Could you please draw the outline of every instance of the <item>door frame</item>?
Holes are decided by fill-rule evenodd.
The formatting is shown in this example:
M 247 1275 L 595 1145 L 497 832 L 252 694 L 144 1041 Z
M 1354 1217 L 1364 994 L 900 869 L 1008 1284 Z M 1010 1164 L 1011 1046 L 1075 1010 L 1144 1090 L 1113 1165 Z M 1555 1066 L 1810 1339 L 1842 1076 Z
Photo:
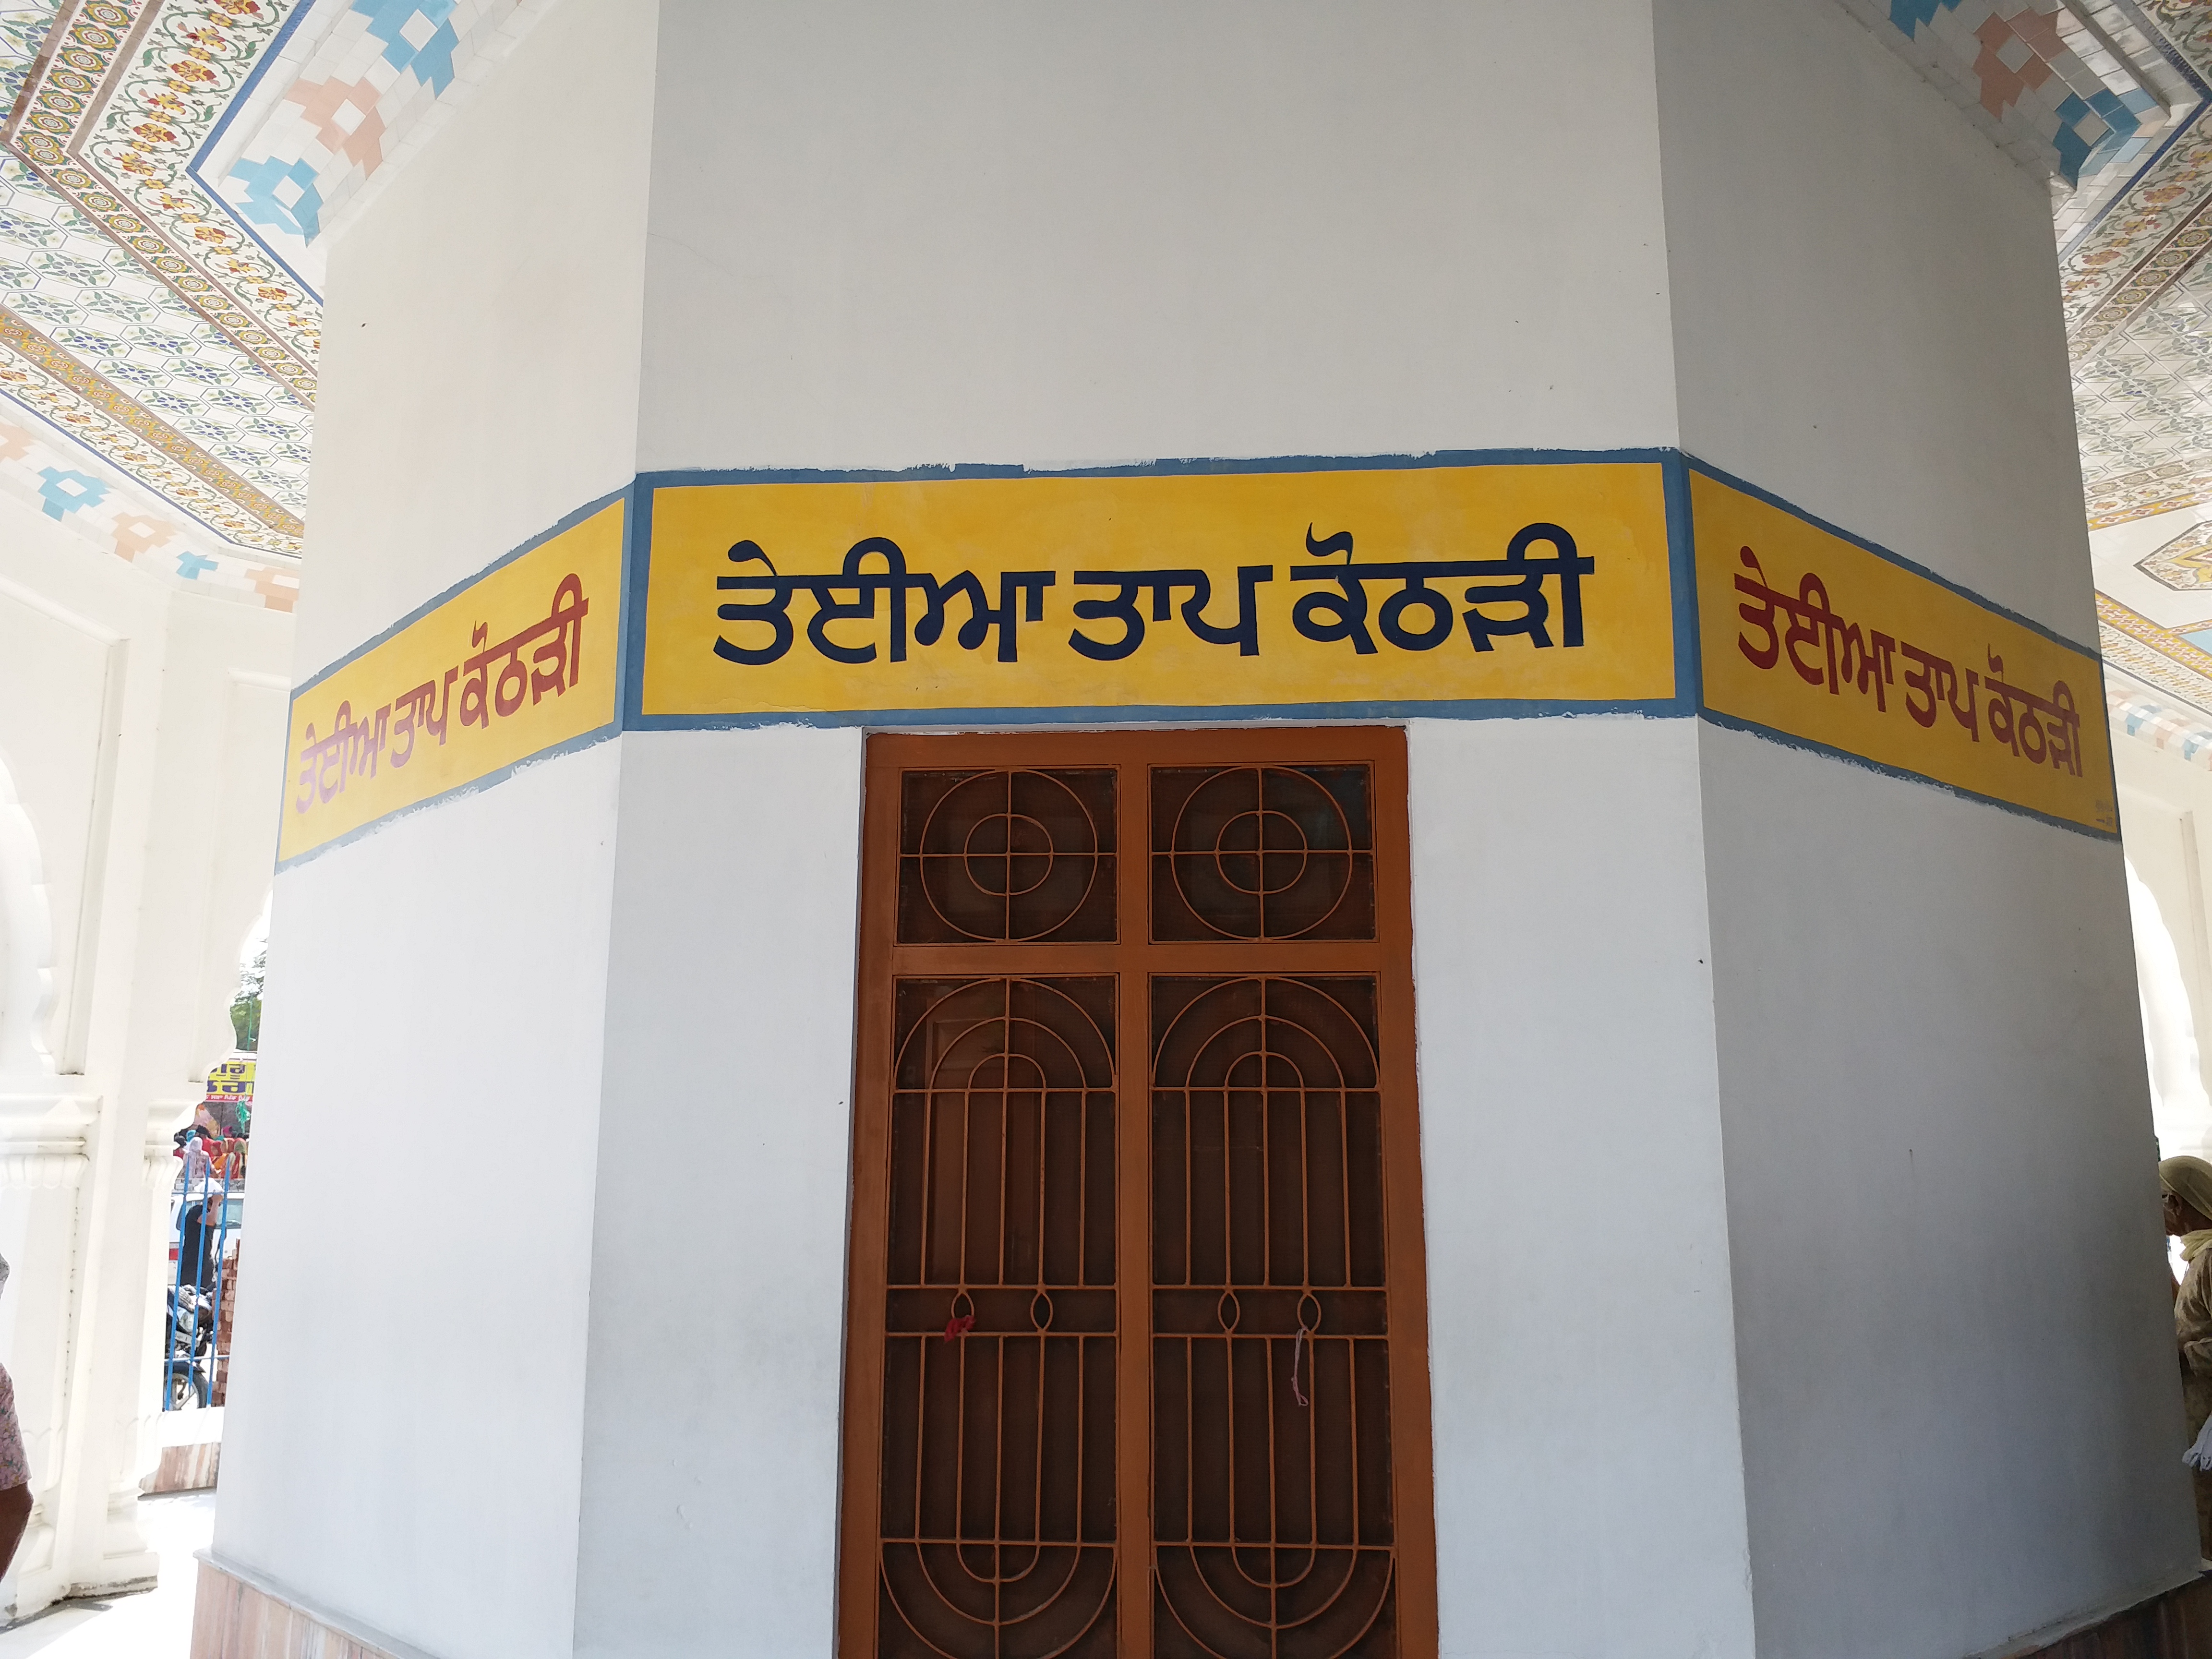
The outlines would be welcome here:
M 974 734 L 871 733 L 865 763 L 839 1519 L 837 1651 L 848 1659 L 870 1659 L 876 1650 L 884 1337 L 881 1289 L 886 1280 L 894 981 L 903 977 L 1116 975 L 1117 1234 L 1116 1596 L 1119 1654 L 1131 1659 L 1152 1652 L 1151 1131 L 1150 979 L 1153 974 L 1373 974 L 1377 981 L 1381 1109 L 1390 1317 L 1393 1513 L 1400 1651 L 1409 1659 L 1436 1652 L 1437 1632 L 1426 1272 L 1413 970 L 1408 780 L 1404 732 L 1396 726 L 1321 726 L 1070 731 L 1065 727 Z M 1154 945 L 1148 925 L 1152 872 L 1149 769 L 1162 766 L 1317 765 L 1357 762 L 1370 764 L 1376 937 L 1373 941 L 1243 940 Z M 1109 765 L 1121 769 L 1116 796 L 1117 943 L 904 945 L 896 942 L 902 772 L 1001 768 L 1069 769 Z

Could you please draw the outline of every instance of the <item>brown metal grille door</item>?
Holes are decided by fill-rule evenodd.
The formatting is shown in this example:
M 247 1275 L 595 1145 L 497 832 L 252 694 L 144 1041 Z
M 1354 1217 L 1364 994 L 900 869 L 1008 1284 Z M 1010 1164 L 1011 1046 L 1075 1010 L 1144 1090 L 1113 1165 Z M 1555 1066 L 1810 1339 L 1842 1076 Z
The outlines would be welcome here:
M 895 996 L 899 1038 L 894 1078 L 884 1371 L 880 1651 L 886 1654 L 1105 1655 L 1113 1652 L 1115 1338 L 1114 981 L 1091 979 L 899 981 Z
M 993 769 L 909 773 L 902 778 L 898 939 L 903 944 L 1000 941 L 1109 941 L 1115 937 L 1115 775 L 1111 770 Z
M 839 1644 L 846 1656 L 1293 1659 L 1433 1654 L 1437 1642 L 1401 738 L 1389 730 L 1313 730 L 875 738 L 870 744 L 863 903 Z
M 1161 940 L 1291 939 L 1374 939 L 1376 925 L 1368 769 L 1363 765 L 1294 768 L 1162 768 L 1152 770 L 1153 900 L 1152 938 Z
M 1395 1654 L 1388 1299 L 1375 981 L 1366 978 L 1157 978 L 1153 981 L 1154 1501 L 1157 1653 L 1300 1659 Z

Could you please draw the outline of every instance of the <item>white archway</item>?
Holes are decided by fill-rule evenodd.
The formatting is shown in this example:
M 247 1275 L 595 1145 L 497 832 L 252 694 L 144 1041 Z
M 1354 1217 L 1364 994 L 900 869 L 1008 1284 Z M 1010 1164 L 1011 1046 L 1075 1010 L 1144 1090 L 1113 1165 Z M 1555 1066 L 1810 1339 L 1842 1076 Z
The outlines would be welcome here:
M 55 1069 L 43 1037 L 52 995 L 51 914 L 35 830 L 16 793 L 3 757 L 0 757 L 0 1079 L 52 1078 Z
M 2203 1155 L 2212 1145 L 2212 1106 L 2202 1079 L 2199 1046 L 2179 952 L 2155 897 L 2130 860 L 2126 868 L 2154 1126 L 2162 1157 L 2184 1153 Z

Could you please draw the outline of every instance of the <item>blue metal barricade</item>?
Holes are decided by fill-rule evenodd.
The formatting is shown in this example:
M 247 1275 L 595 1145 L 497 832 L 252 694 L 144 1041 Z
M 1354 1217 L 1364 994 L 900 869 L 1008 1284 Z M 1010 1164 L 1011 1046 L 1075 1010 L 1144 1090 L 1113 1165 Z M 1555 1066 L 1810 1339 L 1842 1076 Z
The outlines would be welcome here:
M 225 1262 L 229 1258 L 243 1208 L 243 1180 L 234 1176 L 238 1157 L 209 1157 L 203 1143 L 188 1142 L 173 1198 L 170 1233 L 171 1268 L 161 1396 L 163 1411 L 220 1404 L 227 1359 L 228 1330 L 224 1319 Z

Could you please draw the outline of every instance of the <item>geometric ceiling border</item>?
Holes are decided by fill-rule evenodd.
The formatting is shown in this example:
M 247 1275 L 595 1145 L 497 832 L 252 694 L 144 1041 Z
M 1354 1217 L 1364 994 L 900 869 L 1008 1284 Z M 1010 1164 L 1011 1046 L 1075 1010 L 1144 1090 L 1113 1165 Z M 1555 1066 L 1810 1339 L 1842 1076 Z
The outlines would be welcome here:
M 2150 108 L 2160 107 L 2159 122 L 2166 117 L 2164 100 L 2129 54 L 2099 31 L 2094 43 L 2078 40 L 2061 26 L 2062 12 L 2034 3 L 1961 3 L 1961 0 L 1839 0 L 1843 9 L 1916 70 L 1997 147 L 2033 174 L 2075 191 L 2101 166 L 2100 152 L 2125 153 Z M 2109 52 L 2126 79 L 2133 103 L 2082 59 L 2081 50 Z
M 301 520 L 107 380 L 31 327 L 12 311 L 0 306 L 0 389 L 111 461 L 174 507 L 236 545 L 295 556 L 305 530 Z
M 2212 720 L 2191 708 L 2177 710 L 2167 706 L 2151 688 L 2138 689 L 2125 684 L 2130 676 L 2117 676 L 2121 684 L 2106 683 L 2106 696 L 2109 724 L 2118 732 L 2188 763 L 2212 770 Z
M 2170 61 L 2184 61 L 2199 73 L 2212 76 L 2212 15 L 2209 15 L 2199 0 L 2112 0 L 2121 10 L 2135 13 L 2139 25 L 2148 24 L 2163 36 L 2160 48 Z
M 2106 0 L 2116 14 L 2132 26 L 2162 63 L 2180 79 L 2194 100 L 2172 127 L 2156 140 L 2127 179 L 2100 188 L 2100 200 L 2085 215 L 2076 215 L 2059 235 L 2059 253 L 2063 262 L 2081 248 L 2145 182 L 2151 173 L 2212 105 L 2212 38 L 2204 30 L 2171 21 L 2154 21 L 2135 0 Z M 2152 10 L 2161 9 L 2161 0 L 2148 0 Z M 2180 106 L 2168 102 L 2169 114 Z
M 39 425 L 20 425 L 0 418 L 0 492 L 58 525 L 86 550 L 117 558 L 144 576 L 179 590 L 280 611 L 295 610 L 300 580 L 298 560 L 245 553 L 216 540 L 196 538 L 107 461 L 65 434 Z
M 2094 531 L 2212 501 L 2212 456 L 2194 461 L 2171 461 L 2084 483 L 2087 528 Z
M 2142 251 L 2118 281 L 2086 308 L 2069 333 L 2069 356 L 2077 362 L 2089 356 L 2185 276 L 2212 245 L 2212 125 L 2191 144 L 2185 160 L 2192 164 L 2191 186 L 2198 193 L 2185 212 L 2163 234 Z
M 321 314 L 314 296 L 246 230 L 233 207 L 193 177 L 189 164 L 228 104 L 307 0 L 67 0 L 10 113 L 3 139 L 34 172 L 192 309 L 254 359 L 291 399 L 311 406 L 315 393 Z
M 2157 690 L 2182 701 L 2208 720 L 2212 720 L 2212 655 L 2104 593 L 2096 596 L 2100 641 L 2105 659 Z
M 228 173 L 236 169 L 239 143 L 251 144 L 254 133 L 265 128 L 283 104 L 301 104 L 300 92 L 308 67 L 327 46 L 344 15 L 361 10 L 353 0 L 298 0 L 266 50 L 260 53 L 211 126 L 199 138 L 185 169 L 194 185 L 210 200 L 221 204 L 242 231 L 319 307 L 322 273 L 305 274 L 315 237 L 284 235 L 285 228 L 247 211 L 254 193 L 249 185 L 246 204 L 224 189 Z M 309 181 L 295 176 L 304 194 L 313 193 L 317 235 L 331 228 L 331 198 L 327 179 L 319 176 Z M 273 75 L 282 86 L 270 108 L 264 100 L 264 84 Z M 283 205 L 297 227 L 301 196 Z M 208 168 L 221 155 L 229 167 L 211 176 Z M 233 134 L 233 127 L 243 118 L 253 131 Z M 374 122 L 374 116 L 364 116 L 355 131 Z M 277 205 L 272 185 L 268 205 Z
M 2212 522 L 2199 520 L 2159 545 L 2136 562 L 2136 568 L 2148 578 L 2177 592 L 2212 592 Z M 2185 635 L 2212 624 L 2208 623 L 2173 629 Z
M 2077 361 L 2100 347 L 2204 253 L 2199 234 L 2176 240 L 2212 196 L 2212 137 L 2191 116 L 2091 225 L 2059 252 L 2069 343 Z M 2212 71 L 2212 10 L 2197 0 L 2147 0 L 2166 58 Z
M 282 38 L 311 31 L 317 38 L 303 52 L 282 46 L 264 53 L 191 162 L 191 174 L 203 189 L 229 205 L 249 234 L 285 270 L 300 274 L 318 240 L 336 236 L 359 216 L 529 32 L 554 0 L 407 0 L 419 13 L 416 28 L 404 26 L 406 6 L 390 0 L 304 0 L 286 24 Z M 243 119 L 250 129 L 225 142 L 233 123 Z M 260 83 L 274 73 L 282 83 L 264 92 Z M 296 192 L 289 201 L 276 193 L 289 187 Z M 300 276 L 311 295 L 317 283 Z
M 2179 236 L 2212 197 L 2212 123 L 2199 124 L 2207 105 L 2200 103 L 2105 209 L 2062 250 L 2062 285 L 2070 350 L 2077 361 L 2106 340 L 2201 255 L 2203 243 L 2198 235 Z M 2212 71 L 2212 35 L 2203 8 L 2194 0 L 2182 8 L 2150 0 L 2161 52 L 2198 89 L 2206 85 L 2200 70 Z M 2085 326 L 2100 312 L 2094 327 Z
M 2160 654 L 2115 630 L 2102 630 L 2101 642 L 2105 660 L 2164 694 L 2179 700 L 2208 720 L 2212 720 L 2212 682 L 2184 672 Z

